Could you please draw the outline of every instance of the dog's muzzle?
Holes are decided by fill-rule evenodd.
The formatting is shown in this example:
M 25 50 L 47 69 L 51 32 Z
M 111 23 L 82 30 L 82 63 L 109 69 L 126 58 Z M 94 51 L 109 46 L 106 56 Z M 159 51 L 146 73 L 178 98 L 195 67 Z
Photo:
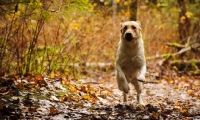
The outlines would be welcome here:
M 125 38 L 127 41 L 131 41 L 135 38 L 133 37 L 131 32 L 127 32 L 126 34 L 125 32 Z

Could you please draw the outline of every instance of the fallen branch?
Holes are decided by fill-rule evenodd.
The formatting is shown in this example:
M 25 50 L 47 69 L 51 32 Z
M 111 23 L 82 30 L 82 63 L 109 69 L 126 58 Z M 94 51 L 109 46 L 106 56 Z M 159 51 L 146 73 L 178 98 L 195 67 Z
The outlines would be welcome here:
M 186 52 L 191 50 L 196 51 L 200 51 L 199 49 L 200 47 L 200 43 L 195 43 L 187 47 L 182 48 L 181 50 L 175 53 L 168 54 L 158 55 L 150 57 L 147 57 L 147 60 L 156 59 L 160 58 L 164 58 L 168 59 L 172 57 L 174 57 L 178 55 L 180 55 Z M 177 45 L 178 46 L 175 46 L 180 48 L 184 46 L 181 46 Z
M 167 43 L 167 46 L 172 47 L 174 47 L 180 50 L 181 49 L 185 48 L 187 46 L 177 43 Z
M 149 83 L 152 84 L 158 84 L 158 82 L 154 81 L 146 81 L 138 79 L 138 81 L 144 83 L 145 84 Z
M 191 69 L 189 70 L 193 69 L 197 70 L 200 69 L 200 60 L 198 60 L 192 59 L 194 60 L 185 61 L 177 60 L 170 62 L 171 66 L 175 67 L 174 66 L 179 70 L 182 71 L 183 70 L 187 70 Z

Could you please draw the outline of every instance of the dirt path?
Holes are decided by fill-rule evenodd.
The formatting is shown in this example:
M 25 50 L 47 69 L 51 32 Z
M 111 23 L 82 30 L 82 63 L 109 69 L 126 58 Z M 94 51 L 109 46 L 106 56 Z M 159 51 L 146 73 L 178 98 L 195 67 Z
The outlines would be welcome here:
M 83 82 L 71 80 L 59 77 L 51 78 L 46 78 L 36 75 L 30 75 L 25 77 L 19 77 L 15 76 L 10 78 L 1 78 L 0 83 L 0 119 L 45 119 L 60 120 L 73 119 L 101 119 L 120 119 L 169 119 L 200 119 L 200 93 L 199 78 L 191 77 L 177 77 L 173 79 L 174 84 L 168 79 L 159 80 L 157 84 L 145 84 L 143 93 L 142 94 L 144 101 L 147 105 L 143 106 L 136 103 L 136 92 L 132 85 L 128 98 L 128 103 L 124 104 L 122 101 L 122 92 L 117 89 L 114 75 L 102 78 L 98 81 L 92 82 L 90 80 Z

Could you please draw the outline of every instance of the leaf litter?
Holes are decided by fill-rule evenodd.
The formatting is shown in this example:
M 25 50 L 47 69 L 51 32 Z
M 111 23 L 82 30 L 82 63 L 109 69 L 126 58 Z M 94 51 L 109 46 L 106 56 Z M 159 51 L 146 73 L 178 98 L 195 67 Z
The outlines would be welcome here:
M 118 90 L 115 78 L 115 72 L 112 70 L 106 72 L 93 78 L 87 78 L 80 81 L 70 79 L 67 77 L 55 76 L 46 77 L 29 73 L 22 76 L 17 75 L 8 77 L 1 76 L 0 81 L 0 119 L 53 119 L 57 120 L 74 119 L 142 119 L 186 119 L 184 120 L 200 119 L 200 76 L 185 76 L 187 75 L 179 76 L 177 75 L 171 76 L 167 73 L 160 75 L 160 73 L 152 68 L 148 70 L 152 72 L 147 73 L 147 81 L 151 81 L 153 79 L 159 79 L 155 85 L 155 83 L 151 84 L 150 83 L 144 84 L 144 90 L 142 95 L 146 105 L 140 105 L 136 103 L 136 92 L 133 86 L 128 96 L 128 103 L 122 103 L 122 92 Z

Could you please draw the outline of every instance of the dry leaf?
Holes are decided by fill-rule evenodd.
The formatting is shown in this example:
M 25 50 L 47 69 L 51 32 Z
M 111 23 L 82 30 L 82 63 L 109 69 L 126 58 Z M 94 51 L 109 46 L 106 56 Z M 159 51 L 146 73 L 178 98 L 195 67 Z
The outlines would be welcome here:
M 154 112 L 153 110 L 152 115 L 152 116 L 154 119 L 158 119 L 159 117 L 159 113 L 158 112 Z
M 153 96 L 155 94 L 150 93 L 150 90 L 146 90 L 146 94 L 149 96 Z
M 90 100 L 90 95 L 86 94 L 87 95 L 83 95 L 82 98 L 86 100 Z
M 0 110 L 3 110 L 3 104 L 0 103 Z
M 59 111 L 54 107 L 50 107 L 50 115 L 55 115 L 59 113 Z
M 192 96 L 196 95 L 195 94 L 193 90 L 189 90 L 187 91 L 188 95 Z
M 51 100 L 55 101 L 59 101 L 59 99 L 55 96 L 51 96 L 50 99 Z

